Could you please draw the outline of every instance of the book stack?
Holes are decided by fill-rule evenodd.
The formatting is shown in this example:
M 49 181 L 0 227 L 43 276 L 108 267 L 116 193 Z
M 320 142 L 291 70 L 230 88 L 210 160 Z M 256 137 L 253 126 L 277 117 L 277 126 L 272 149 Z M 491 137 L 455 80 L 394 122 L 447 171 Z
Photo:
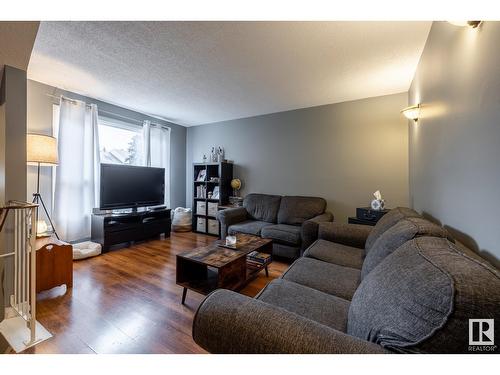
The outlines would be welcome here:
M 255 251 L 253 251 L 247 255 L 247 264 L 250 266 L 256 267 L 260 267 L 264 266 L 269 263 L 270 263 L 271 259 L 271 255 L 270 254 L 262 253 Z
M 207 187 L 204 185 L 200 185 L 196 186 L 196 197 L 199 198 L 206 198 L 207 196 Z

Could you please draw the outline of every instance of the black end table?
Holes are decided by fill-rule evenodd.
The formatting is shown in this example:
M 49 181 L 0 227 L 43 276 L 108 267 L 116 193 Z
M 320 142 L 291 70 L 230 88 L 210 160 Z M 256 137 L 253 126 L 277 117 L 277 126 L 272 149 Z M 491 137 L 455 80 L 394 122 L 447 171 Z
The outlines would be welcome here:
M 348 217 L 348 224 L 354 224 L 367 225 L 374 226 L 380 219 L 383 216 L 391 209 L 386 209 L 379 211 L 372 210 L 370 207 L 362 207 L 356 209 L 356 217 Z

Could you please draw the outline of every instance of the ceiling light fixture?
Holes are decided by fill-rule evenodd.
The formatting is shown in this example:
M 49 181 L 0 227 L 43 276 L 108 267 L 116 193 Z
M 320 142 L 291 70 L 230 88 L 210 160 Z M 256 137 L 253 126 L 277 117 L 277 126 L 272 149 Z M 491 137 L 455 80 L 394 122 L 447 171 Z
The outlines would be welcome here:
M 448 23 L 449 23 L 456 26 L 463 27 L 467 26 L 472 28 L 476 28 L 480 25 L 482 21 L 448 21 Z
M 418 104 L 416 105 L 410 106 L 406 108 L 404 108 L 401 112 L 407 119 L 412 120 L 416 122 L 418 121 L 420 114 L 420 104 Z

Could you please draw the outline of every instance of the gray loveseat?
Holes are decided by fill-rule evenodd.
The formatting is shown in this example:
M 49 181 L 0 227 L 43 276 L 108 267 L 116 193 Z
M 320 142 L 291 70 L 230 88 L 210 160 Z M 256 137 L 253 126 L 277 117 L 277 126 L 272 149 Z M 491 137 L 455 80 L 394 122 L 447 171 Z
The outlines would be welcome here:
M 498 319 L 500 308 L 500 272 L 476 254 L 454 244 L 444 229 L 420 217 L 415 211 L 405 208 L 396 208 L 384 216 L 374 228 L 355 225 L 328 223 L 319 224 L 317 234 L 318 238 L 305 252 L 303 257 L 295 261 L 280 279 L 273 280 L 253 299 L 228 290 L 218 290 L 209 295 L 200 305 L 193 322 L 193 338 L 200 346 L 213 353 L 464 353 L 468 352 L 468 319 Z
M 333 215 L 326 211 L 326 202 L 322 197 L 284 196 L 252 193 L 247 195 L 243 202 L 243 207 L 227 209 L 218 212 L 217 217 L 221 226 L 221 235 L 223 239 L 227 234 L 244 233 L 268 238 L 273 240 L 273 255 L 281 256 L 294 259 L 300 256 L 302 250 L 310 244 L 311 233 L 315 233 L 319 222 L 333 222 Z

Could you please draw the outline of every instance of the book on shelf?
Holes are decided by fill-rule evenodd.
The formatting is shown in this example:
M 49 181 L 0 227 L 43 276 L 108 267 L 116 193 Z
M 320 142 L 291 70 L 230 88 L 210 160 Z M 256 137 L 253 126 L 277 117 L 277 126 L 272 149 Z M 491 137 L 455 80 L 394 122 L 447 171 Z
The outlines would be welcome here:
M 206 194 L 207 190 L 206 186 L 202 185 L 198 185 L 200 186 L 196 186 L 196 198 L 206 198 Z
M 266 264 L 262 263 L 250 260 L 251 259 L 247 259 L 247 266 L 251 268 L 259 268 L 265 265 Z
M 262 253 L 256 251 L 250 252 L 252 253 L 247 254 L 247 261 L 259 263 L 257 264 L 265 264 L 269 262 L 271 258 L 271 256 L 270 254 Z
M 270 263 L 263 263 L 255 261 L 253 261 L 249 259 L 247 259 L 246 262 L 248 268 L 260 268 L 264 267 Z

